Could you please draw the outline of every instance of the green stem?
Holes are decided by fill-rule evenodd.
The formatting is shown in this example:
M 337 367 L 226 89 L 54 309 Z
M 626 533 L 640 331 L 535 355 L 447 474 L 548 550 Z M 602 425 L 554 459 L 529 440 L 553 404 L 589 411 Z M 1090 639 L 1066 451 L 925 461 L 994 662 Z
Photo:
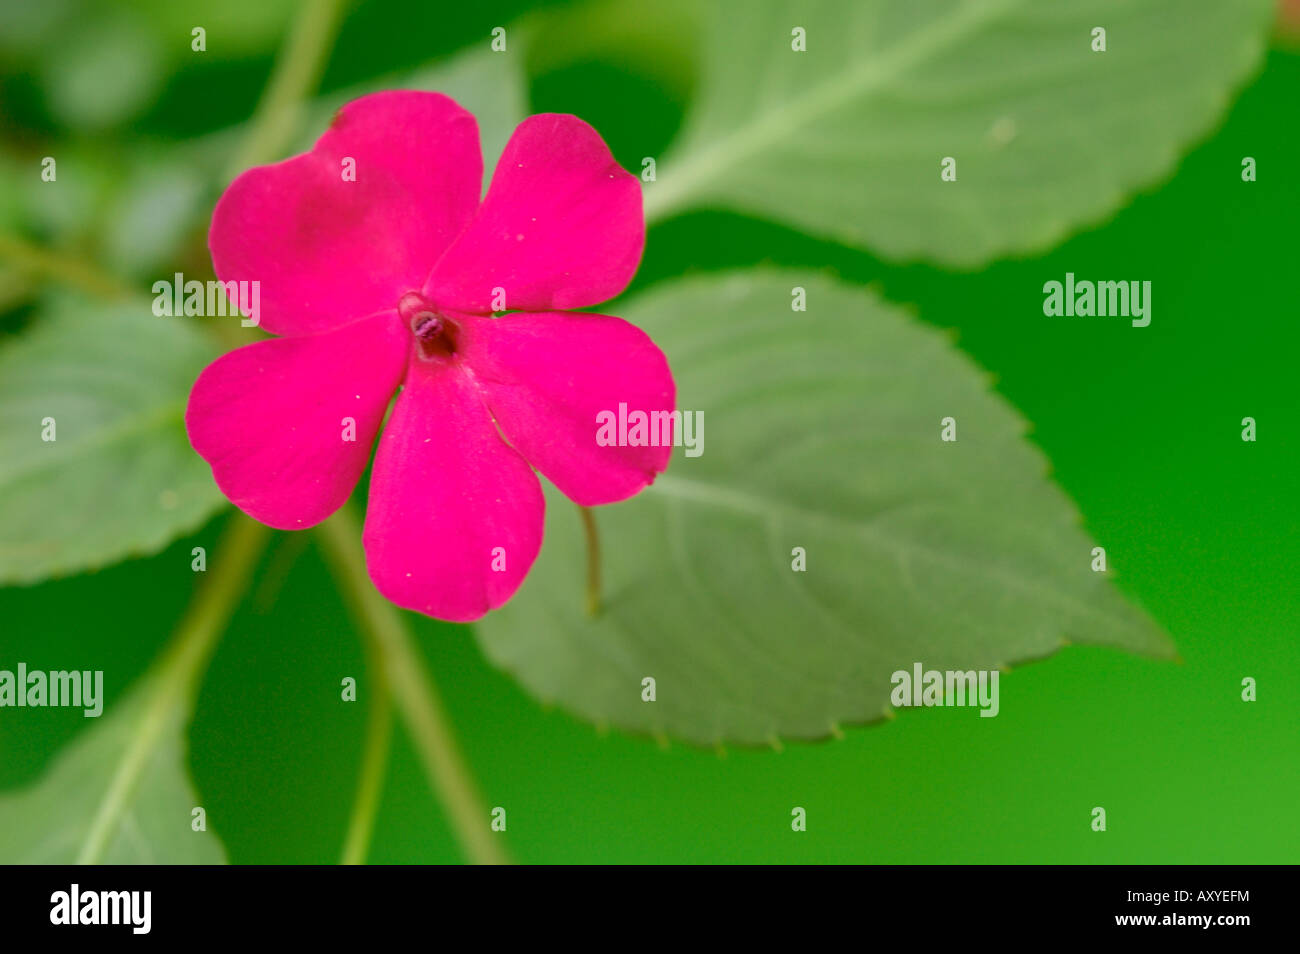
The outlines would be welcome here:
M 489 830 L 489 815 L 456 743 L 435 685 L 421 659 L 413 637 L 396 608 L 379 594 L 370 582 L 361 545 L 361 525 L 349 505 L 316 528 L 357 622 L 366 629 L 374 642 L 397 705 L 423 763 L 429 783 L 446 808 L 452 828 L 466 857 L 476 864 L 502 864 L 510 862 L 498 838 Z
M 367 856 L 388 763 L 392 732 L 392 700 L 379 649 L 373 639 L 367 639 L 367 672 L 369 676 L 369 714 L 364 745 L 364 752 L 355 802 L 340 862 L 346 865 L 364 865 Z
M 239 514 L 235 514 L 218 544 L 210 572 L 179 625 L 173 641 L 145 678 L 145 701 L 139 723 L 94 816 L 77 859 L 80 864 L 99 864 L 111 841 L 117 825 L 164 730 L 180 712 L 187 718 L 192 708 L 194 688 L 224 628 L 244 592 L 256 562 L 268 538 L 270 530 Z
M 583 524 L 588 555 L 587 569 L 586 613 L 591 617 L 599 616 L 601 609 L 601 590 L 600 551 L 598 530 L 593 511 L 587 507 L 578 505 Z
M 318 83 L 341 19 L 342 0 L 303 0 L 291 31 L 281 51 L 253 118 L 251 128 L 241 147 L 232 159 L 226 178 L 231 179 L 248 167 L 275 160 L 296 134 L 302 100 Z
M 140 297 L 142 293 L 90 263 L 53 250 L 41 247 L 13 234 L 0 233 L 0 258 L 7 259 L 22 271 L 43 278 L 52 278 L 100 297 L 118 300 Z

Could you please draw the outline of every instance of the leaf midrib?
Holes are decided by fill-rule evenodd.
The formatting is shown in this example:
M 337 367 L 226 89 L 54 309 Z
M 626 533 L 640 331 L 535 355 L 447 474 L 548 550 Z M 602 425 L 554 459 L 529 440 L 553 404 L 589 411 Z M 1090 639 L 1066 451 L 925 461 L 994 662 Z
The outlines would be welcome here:
M 894 557 L 904 554 L 918 556 L 966 575 L 985 578 L 1011 589 L 1021 591 L 1046 603 L 1065 607 L 1076 613 L 1103 621 L 1109 625 L 1127 631 L 1140 631 L 1141 627 L 1132 621 L 1113 616 L 1087 603 L 1081 602 L 1060 591 L 1044 587 L 1032 581 L 999 571 L 985 563 L 956 557 L 912 541 L 903 541 L 863 522 L 853 522 L 817 511 L 792 506 L 786 501 L 765 498 L 761 496 L 686 478 L 660 475 L 646 493 L 715 506 L 765 519 L 782 514 L 821 524 L 832 530 L 843 530 L 847 528 L 872 538 Z
M 696 188 L 764 147 L 778 141 L 782 134 L 814 121 L 856 96 L 864 96 L 931 56 L 987 26 L 1015 8 L 1023 5 L 1026 0 L 990 0 L 986 3 L 968 3 L 958 16 L 933 22 L 930 26 L 917 30 L 879 59 L 866 61 L 857 69 L 846 74 L 837 74 L 745 125 L 738 127 L 673 170 L 673 175 L 662 184 L 646 192 L 644 206 L 647 220 L 657 219 L 678 205 Z

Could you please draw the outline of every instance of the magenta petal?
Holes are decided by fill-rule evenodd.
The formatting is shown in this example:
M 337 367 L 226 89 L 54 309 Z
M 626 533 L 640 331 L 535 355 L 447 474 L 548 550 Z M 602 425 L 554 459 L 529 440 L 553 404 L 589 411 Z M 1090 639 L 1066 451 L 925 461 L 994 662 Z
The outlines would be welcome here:
M 516 591 L 540 550 L 545 504 L 538 480 L 524 459 L 500 439 L 479 393 L 468 376 L 454 367 L 422 362 L 416 358 L 375 453 L 363 540 L 370 574 L 380 593 L 396 604 L 446 621 L 469 622 L 506 602 Z
M 296 335 L 321 332 L 350 320 L 394 308 L 403 292 L 420 288 L 433 265 L 474 214 L 480 195 L 482 168 L 476 120 L 447 96 L 430 92 L 394 91 L 364 96 L 344 106 L 310 152 L 274 165 L 248 169 L 229 186 L 214 210 L 209 243 L 216 272 L 223 281 L 260 281 L 261 326 L 277 335 Z M 355 182 L 345 177 L 353 169 Z
M 480 315 L 505 310 L 542 311 L 581 308 L 597 304 L 618 295 L 632 279 L 644 247 L 644 222 L 640 182 L 616 163 L 603 140 L 589 124 L 567 114 L 540 114 L 521 122 L 503 152 L 486 198 L 475 219 L 435 267 L 424 290 L 444 308 Z M 505 303 L 493 299 L 503 290 Z
M 259 521 L 280 529 L 305 529 L 325 519 L 346 501 L 366 464 L 389 401 L 402 379 L 410 338 L 404 326 L 394 313 L 370 318 L 326 334 L 295 338 L 269 339 L 239 348 L 214 361 L 201 373 L 190 394 L 185 423 L 194 449 L 211 465 L 216 484 L 234 504 Z
M 618 415 L 622 404 L 628 413 L 661 414 L 675 409 L 675 385 L 665 356 L 643 331 L 620 318 L 582 313 L 519 313 L 497 318 L 463 318 L 462 357 L 474 374 L 506 440 L 572 500 L 588 506 L 620 501 L 638 492 L 667 467 L 671 451 L 671 432 L 646 435 L 660 446 L 602 446 L 598 441 L 598 414 Z

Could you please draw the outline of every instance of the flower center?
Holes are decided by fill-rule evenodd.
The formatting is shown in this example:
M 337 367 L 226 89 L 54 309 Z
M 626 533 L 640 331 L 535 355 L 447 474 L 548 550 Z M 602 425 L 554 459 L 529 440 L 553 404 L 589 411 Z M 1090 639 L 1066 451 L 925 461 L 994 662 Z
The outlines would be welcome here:
M 432 302 L 419 292 L 409 291 L 402 296 L 398 304 L 399 315 L 409 325 L 418 345 L 420 357 L 426 360 L 448 359 L 456 353 L 456 333 L 459 329 L 456 323 L 438 312 Z

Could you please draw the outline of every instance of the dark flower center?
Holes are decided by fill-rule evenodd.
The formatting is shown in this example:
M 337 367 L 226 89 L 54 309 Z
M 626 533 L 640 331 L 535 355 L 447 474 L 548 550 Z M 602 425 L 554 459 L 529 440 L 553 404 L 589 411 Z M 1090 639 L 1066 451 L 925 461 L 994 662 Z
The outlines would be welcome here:
M 456 352 L 456 339 L 459 328 L 455 322 L 438 312 L 432 302 L 419 292 L 411 291 L 402 296 L 398 304 L 399 316 L 407 322 L 417 342 L 420 356 L 426 360 L 450 359 Z

